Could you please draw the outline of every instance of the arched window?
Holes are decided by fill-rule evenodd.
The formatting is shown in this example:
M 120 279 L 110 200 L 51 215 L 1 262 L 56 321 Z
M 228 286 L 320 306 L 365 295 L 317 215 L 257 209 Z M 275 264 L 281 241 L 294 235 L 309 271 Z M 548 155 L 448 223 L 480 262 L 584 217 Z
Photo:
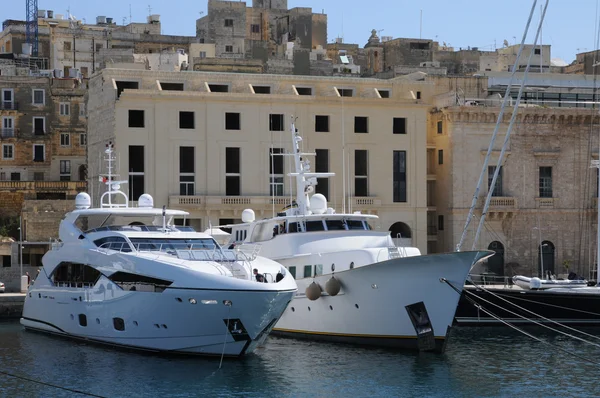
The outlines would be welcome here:
M 86 181 L 87 179 L 87 165 L 83 164 L 79 166 L 78 170 L 79 180 L 82 181 Z
M 538 248 L 538 268 L 539 276 L 543 279 L 548 277 L 548 273 L 555 275 L 555 247 L 553 243 L 549 241 L 543 241 L 541 245 Z
M 493 251 L 496 253 L 491 257 L 487 261 L 488 272 L 494 273 L 495 275 L 502 276 L 504 275 L 504 245 L 498 241 L 494 241 L 489 244 L 488 249 Z
M 395 222 L 389 229 L 391 235 L 393 239 L 400 238 L 405 238 L 409 239 L 412 238 L 412 233 L 410 227 L 406 224 L 402 222 Z

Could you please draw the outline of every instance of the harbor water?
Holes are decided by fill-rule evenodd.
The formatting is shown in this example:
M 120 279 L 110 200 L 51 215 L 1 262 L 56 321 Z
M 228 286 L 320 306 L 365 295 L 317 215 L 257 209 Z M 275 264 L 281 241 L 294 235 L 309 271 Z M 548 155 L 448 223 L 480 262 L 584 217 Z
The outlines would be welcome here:
M 505 328 L 459 328 L 453 330 L 446 354 L 411 353 L 269 337 L 266 345 L 254 354 L 242 359 L 225 359 L 219 371 L 219 358 L 174 357 L 125 351 L 24 331 L 18 322 L 0 322 L 0 397 L 63 397 L 86 396 L 25 380 L 30 379 L 106 397 L 230 397 L 408 397 L 583 396 L 597 396 L 597 380 L 600 367 L 560 351 L 565 348 L 591 360 L 598 357 L 600 349 L 545 330 L 534 330 L 535 334 L 552 344 L 546 345 Z

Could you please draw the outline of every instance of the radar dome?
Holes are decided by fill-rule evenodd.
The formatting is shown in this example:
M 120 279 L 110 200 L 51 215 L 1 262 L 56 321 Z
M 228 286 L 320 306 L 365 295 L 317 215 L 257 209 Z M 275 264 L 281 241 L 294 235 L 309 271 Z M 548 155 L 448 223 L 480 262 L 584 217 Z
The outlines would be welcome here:
M 154 206 L 153 201 L 153 197 L 149 194 L 143 194 L 139 197 L 138 202 L 138 207 L 143 208 L 153 208 Z
M 251 209 L 247 209 L 243 210 L 241 218 L 244 223 L 250 223 L 254 221 L 255 219 L 255 214 L 253 210 Z
M 326 212 L 327 208 L 327 200 L 325 196 L 321 194 L 314 194 L 310 199 L 310 210 L 315 214 L 323 214 Z
M 91 199 L 90 195 L 84 192 L 80 192 L 82 193 L 77 194 L 75 200 L 75 205 L 76 209 L 86 209 L 90 208 L 91 204 Z

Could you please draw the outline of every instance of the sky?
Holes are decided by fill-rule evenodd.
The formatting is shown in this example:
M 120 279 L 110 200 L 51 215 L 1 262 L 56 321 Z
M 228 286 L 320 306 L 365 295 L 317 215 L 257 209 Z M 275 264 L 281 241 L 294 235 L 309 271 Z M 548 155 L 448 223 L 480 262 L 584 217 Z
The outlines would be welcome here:
M 343 37 L 346 43 L 366 44 L 372 30 L 378 30 L 380 36 L 432 39 L 456 48 L 477 47 L 485 51 L 501 47 L 506 39 L 511 45 L 520 41 L 534 0 L 485 0 L 476 2 L 472 0 L 377 0 L 373 3 L 356 0 L 288 0 L 288 7 L 311 7 L 315 13 L 325 12 L 328 16 L 328 41 L 333 42 L 336 37 Z M 87 23 L 94 23 L 97 15 L 112 17 L 119 24 L 129 20 L 130 14 L 134 22 L 142 22 L 150 14 L 160 14 L 163 34 L 195 36 L 195 20 L 207 12 L 207 0 L 175 0 L 171 2 L 163 0 L 104 0 L 100 1 L 80 0 L 39 0 L 38 9 L 50 9 L 59 14 L 67 14 L 67 10 L 78 19 L 85 19 Z M 551 45 L 552 58 L 560 58 L 569 63 L 574 60 L 576 53 L 594 50 L 595 45 L 597 13 L 599 0 L 552 0 L 549 5 L 542 32 L 542 43 Z M 0 20 L 11 19 L 25 19 L 25 0 L 2 0 L 3 5 L 0 9 Z M 539 0 L 527 42 L 532 44 L 544 1 Z M 246 2 L 251 7 L 252 0 Z

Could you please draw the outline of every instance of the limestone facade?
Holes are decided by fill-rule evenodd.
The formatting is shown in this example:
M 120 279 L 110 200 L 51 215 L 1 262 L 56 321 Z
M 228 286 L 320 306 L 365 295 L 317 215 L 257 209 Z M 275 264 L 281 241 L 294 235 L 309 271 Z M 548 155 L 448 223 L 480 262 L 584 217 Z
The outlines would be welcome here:
M 595 277 L 596 218 L 597 176 L 595 169 L 590 168 L 590 162 L 598 157 L 598 131 L 600 120 L 595 110 L 582 108 L 520 108 L 508 145 L 501 171 L 501 177 L 490 203 L 485 225 L 475 247 L 501 252 L 476 272 L 492 272 L 498 275 L 540 275 L 542 268 L 555 274 L 564 274 L 574 271 L 586 277 Z M 434 197 L 436 216 L 430 221 L 438 227 L 438 250 L 443 251 L 454 250 L 460 240 L 479 177 L 499 113 L 499 107 L 463 106 L 452 106 L 432 110 L 428 130 L 430 172 L 435 173 L 435 190 Z M 487 169 L 484 175 L 482 187 L 477 199 L 476 216 L 468 229 L 462 250 L 470 250 L 494 169 Z M 496 166 L 512 112 L 507 107 L 491 157 L 489 166 Z
M 129 179 L 134 202 L 143 191 L 153 195 L 156 206 L 166 205 L 191 211 L 192 226 L 199 228 L 239 219 L 244 208 L 253 208 L 259 217 L 271 216 L 290 202 L 295 186 L 286 175 L 293 170 L 286 158 L 270 176 L 271 148 L 291 152 L 290 122 L 293 114 L 307 151 L 318 153 L 312 170 L 336 172 L 336 176 L 328 181 L 321 181 L 317 189 L 325 192 L 333 208 L 374 213 L 380 216 L 379 228 L 392 231 L 394 238 L 406 238 L 423 252 L 427 252 L 426 154 L 426 125 L 434 86 L 430 83 L 400 78 L 388 80 L 190 72 L 184 74 L 160 72 L 106 69 L 90 80 L 88 107 L 89 113 L 89 152 L 97 155 L 110 140 L 114 142 L 120 157 L 120 178 Z M 98 156 L 89 156 L 90 191 L 96 204 L 101 190 L 98 182 L 99 162 Z M 161 82 L 180 82 L 184 91 L 160 90 Z

